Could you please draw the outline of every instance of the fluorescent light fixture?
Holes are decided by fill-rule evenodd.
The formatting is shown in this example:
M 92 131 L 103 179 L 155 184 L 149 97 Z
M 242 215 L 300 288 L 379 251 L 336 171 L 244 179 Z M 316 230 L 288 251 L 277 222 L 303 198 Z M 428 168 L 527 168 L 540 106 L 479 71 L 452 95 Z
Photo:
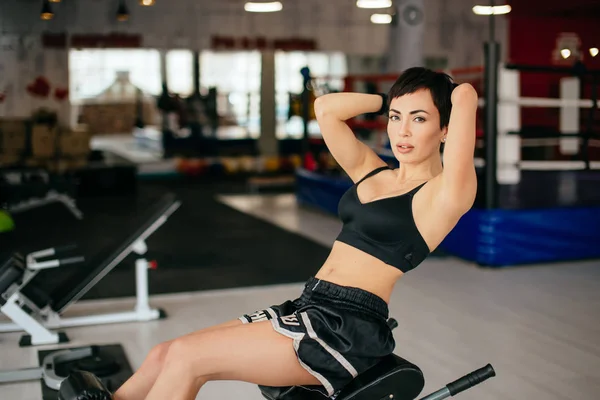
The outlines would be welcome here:
M 478 5 L 473 7 L 473 12 L 478 15 L 497 15 L 508 14 L 512 9 L 510 5 L 493 6 L 482 6 Z
M 372 9 L 381 8 L 388 8 L 392 6 L 392 1 L 390 0 L 357 0 L 356 5 L 360 8 Z
M 250 12 L 274 12 L 281 11 L 283 7 L 282 3 L 278 1 L 272 2 L 247 2 L 244 7 L 245 11 Z
M 596 57 L 599 53 L 599 49 L 594 47 L 589 49 L 590 54 L 592 57 Z
M 565 59 L 569 58 L 570 54 L 571 56 L 571 51 L 568 49 L 561 49 L 560 52 L 561 56 Z
M 392 16 L 388 14 L 372 14 L 370 19 L 372 23 L 377 24 L 390 24 L 392 21 Z

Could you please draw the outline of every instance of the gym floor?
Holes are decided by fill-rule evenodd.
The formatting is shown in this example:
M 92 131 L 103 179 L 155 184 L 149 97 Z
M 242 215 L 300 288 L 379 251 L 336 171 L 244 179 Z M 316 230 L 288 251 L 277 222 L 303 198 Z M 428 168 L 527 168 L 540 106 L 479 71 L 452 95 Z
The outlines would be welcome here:
M 391 300 L 390 312 L 400 323 L 394 334 L 397 342 L 396 353 L 418 365 L 425 373 L 426 385 L 422 395 L 428 394 L 466 373 L 490 363 L 496 368 L 497 377 L 460 395 L 461 399 L 515 400 L 540 398 L 551 400 L 596 398 L 600 390 L 600 269 L 597 261 L 591 261 L 497 269 L 484 269 L 451 257 L 436 257 L 428 260 L 400 281 Z M 242 314 L 298 296 L 303 287 L 301 279 L 296 282 L 152 295 L 152 306 L 163 308 L 170 317 L 159 321 L 73 328 L 67 329 L 71 341 L 66 347 L 93 344 L 122 343 L 134 370 L 138 368 L 148 351 L 156 344 L 189 332 L 233 319 Z M 229 195 L 216 196 L 218 201 L 323 246 L 330 246 L 341 226 L 334 217 L 297 207 L 292 194 L 244 195 Z M 0 334 L 1 370 L 36 366 L 38 348 L 18 348 L 19 333 Z M 256 400 L 263 399 L 255 385 L 237 382 L 210 382 L 199 394 L 198 399 L 235 399 Z M 67 311 L 66 316 L 123 310 L 133 307 L 134 301 L 129 296 L 120 298 L 79 301 Z M 41 399 L 40 382 L 0 385 L 0 399 Z M 316 272 L 320 265 L 312 265 L 308 268 Z

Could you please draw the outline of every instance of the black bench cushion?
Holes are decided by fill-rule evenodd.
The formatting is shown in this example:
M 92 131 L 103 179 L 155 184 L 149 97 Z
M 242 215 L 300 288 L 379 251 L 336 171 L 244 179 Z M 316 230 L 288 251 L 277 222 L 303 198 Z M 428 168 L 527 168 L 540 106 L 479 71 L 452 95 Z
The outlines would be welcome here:
M 127 223 L 120 232 L 107 232 L 106 235 L 111 235 L 114 246 L 110 251 L 97 254 L 84 264 L 61 272 L 65 277 L 61 284 L 50 293 L 50 303 L 53 310 L 58 313 L 64 312 L 66 308 L 80 298 L 103 277 L 119 264 L 132 251 L 131 246 L 142 237 L 146 238 L 156 229 L 155 225 L 159 219 L 167 218 L 180 206 L 180 202 L 173 193 L 166 193 L 156 203 L 132 216 L 132 220 Z
M 392 354 L 382 359 L 378 364 L 357 377 L 344 388 L 335 399 L 338 400 L 378 400 L 393 394 L 393 400 L 414 400 L 424 388 L 424 377 L 419 367 L 396 355 Z M 320 392 L 299 386 L 291 387 L 273 387 L 259 386 L 264 398 L 271 400 L 324 400 L 328 398 Z
M 5 258 L 0 267 L 0 295 L 6 291 L 12 284 L 19 281 L 23 277 L 25 270 L 25 261 L 23 256 L 18 253 L 17 253 Z M 1 296 L 0 297 L 0 304 L 4 304 L 5 302 Z

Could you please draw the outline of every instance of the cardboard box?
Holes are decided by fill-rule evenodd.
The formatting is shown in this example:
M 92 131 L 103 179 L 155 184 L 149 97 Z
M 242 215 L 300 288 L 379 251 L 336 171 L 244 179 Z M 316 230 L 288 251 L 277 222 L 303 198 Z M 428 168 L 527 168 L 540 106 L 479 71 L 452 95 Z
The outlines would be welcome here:
M 49 161 L 48 159 L 40 158 L 26 158 L 23 163 L 26 167 L 45 167 L 46 163 L 50 162 Z
M 31 153 L 34 158 L 52 158 L 57 154 L 57 150 L 58 128 L 43 124 L 35 124 L 32 126 L 31 137 Z
M 0 119 L 0 153 L 7 154 L 20 154 L 26 149 L 27 135 L 27 125 L 28 121 L 24 119 L 18 119 Z
M 7 167 L 17 165 L 21 162 L 21 158 L 19 154 L 9 153 L 3 153 L 5 154 L 0 153 L 0 167 Z
M 137 106 L 135 102 L 115 102 L 113 103 L 105 103 L 85 104 L 80 107 L 80 121 L 89 126 L 89 131 L 93 134 L 129 133 L 133 131 L 137 117 Z M 154 124 L 160 115 L 153 104 L 144 102 L 142 110 L 144 124 Z
M 91 136 L 86 127 L 80 127 L 70 130 L 63 130 L 60 134 L 58 143 L 59 149 L 59 153 L 63 156 L 82 156 L 86 157 L 91 151 L 90 142 L 91 144 Z
M 61 158 L 53 160 L 48 160 L 44 163 L 44 167 L 49 171 L 55 173 L 66 173 L 64 172 L 80 169 L 86 166 L 88 162 L 86 158 Z

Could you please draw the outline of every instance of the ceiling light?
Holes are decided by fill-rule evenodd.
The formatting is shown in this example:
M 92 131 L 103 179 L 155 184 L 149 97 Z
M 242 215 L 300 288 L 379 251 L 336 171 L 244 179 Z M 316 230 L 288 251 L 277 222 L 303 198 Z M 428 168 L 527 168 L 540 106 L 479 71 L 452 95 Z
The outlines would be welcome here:
M 377 24 L 390 24 L 392 21 L 392 16 L 388 14 L 373 14 L 370 19 L 372 23 Z
M 151 6 L 155 4 L 155 0 L 140 0 L 140 5 L 145 6 Z
M 126 21 L 129 19 L 129 13 L 126 5 L 124 0 L 121 0 L 117 11 L 117 20 L 121 22 Z
M 569 58 L 570 54 L 571 56 L 571 51 L 568 49 L 561 49 L 560 52 L 561 56 L 565 59 Z
M 377 8 L 388 8 L 392 6 L 392 1 L 390 0 L 357 0 L 356 5 L 360 8 L 372 9 Z
M 477 5 L 472 8 L 473 12 L 478 15 L 497 15 L 508 14 L 512 9 L 510 5 L 492 6 L 483 6 Z
M 43 20 L 50 20 L 53 18 L 54 14 L 52 10 L 51 6 L 48 0 L 44 0 L 42 6 L 40 17 Z
M 247 2 L 244 7 L 245 11 L 250 12 L 274 12 L 281 11 L 283 7 L 282 3 L 278 1 L 272 2 Z
M 594 47 L 595 48 L 590 48 L 589 50 L 590 54 L 592 57 L 596 57 L 599 53 L 599 49 Z
M 62 1 L 60 0 L 49 0 L 49 2 L 54 3 L 59 3 Z

